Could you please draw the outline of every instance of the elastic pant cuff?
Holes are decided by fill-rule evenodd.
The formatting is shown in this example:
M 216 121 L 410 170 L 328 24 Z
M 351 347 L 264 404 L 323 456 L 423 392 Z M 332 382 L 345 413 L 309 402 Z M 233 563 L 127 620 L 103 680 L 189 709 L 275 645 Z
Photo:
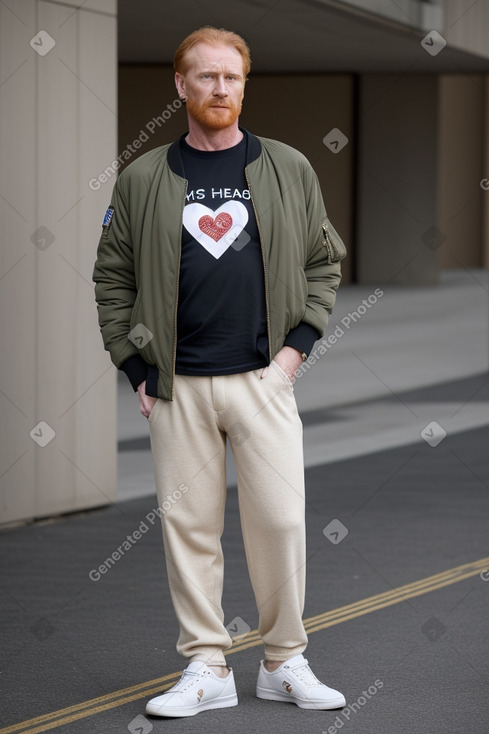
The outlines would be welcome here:
M 265 647 L 265 660 L 272 662 L 284 662 L 292 657 L 302 654 L 306 650 L 306 645 L 301 645 L 294 648 L 288 648 L 290 649 L 275 647 Z
M 226 661 L 222 650 L 214 650 L 216 651 L 203 652 L 194 654 L 190 659 L 190 662 L 198 661 L 203 662 L 208 665 L 218 666 L 222 666 L 227 667 Z

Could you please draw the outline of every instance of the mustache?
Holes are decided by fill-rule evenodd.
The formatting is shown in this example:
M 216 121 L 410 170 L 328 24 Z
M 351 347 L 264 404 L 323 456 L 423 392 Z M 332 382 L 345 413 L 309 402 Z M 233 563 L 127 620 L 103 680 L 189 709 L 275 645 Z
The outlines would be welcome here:
M 232 99 L 220 99 L 215 97 L 197 102 L 193 97 L 187 98 L 187 110 L 189 114 L 205 126 L 214 129 L 218 129 L 231 125 L 237 118 L 241 110 L 241 105 Z M 216 113 L 220 108 L 222 115 Z M 212 111 L 217 110 L 215 115 Z

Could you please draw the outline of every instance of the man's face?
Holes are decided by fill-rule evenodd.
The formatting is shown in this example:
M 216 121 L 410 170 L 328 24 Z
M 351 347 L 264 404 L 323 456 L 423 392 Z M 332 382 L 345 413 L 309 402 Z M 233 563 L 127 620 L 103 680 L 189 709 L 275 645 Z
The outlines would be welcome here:
M 244 80 L 242 57 L 235 48 L 223 45 L 215 46 L 201 42 L 192 47 L 186 57 L 188 69 L 185 75 L 177 73 L 175 79 L 179 93 L 187 99 L 187 111 L 202 127 L 216 130 L 228 127 L 235 123 L 239 116 L 244 93 L 245 78 Z

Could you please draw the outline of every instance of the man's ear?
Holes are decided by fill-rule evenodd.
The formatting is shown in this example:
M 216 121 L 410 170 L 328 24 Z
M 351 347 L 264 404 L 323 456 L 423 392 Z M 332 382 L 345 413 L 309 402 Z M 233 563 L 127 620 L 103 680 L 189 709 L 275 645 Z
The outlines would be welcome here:
M 175 85 L 180 98 L 185 101 L 187 97 L 185 90 L 185 82 L 184 77 L 181 73 L 177 72 L 175 74 Z

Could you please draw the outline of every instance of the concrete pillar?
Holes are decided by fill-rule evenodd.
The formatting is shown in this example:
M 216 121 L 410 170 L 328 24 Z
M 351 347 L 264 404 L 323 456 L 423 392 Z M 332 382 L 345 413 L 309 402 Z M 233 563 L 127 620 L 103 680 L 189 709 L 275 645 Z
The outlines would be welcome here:
M 360 283 L 428 285 L 436 282 L 439 269 L 439 249 L 442 237 L 437 226 L 437 148 L 438 80 L 436 75 L 381 75 L 369 74 L 361 77 L 358 123 L 359 128 L 358 185 L 357 274 Z
M 8 523 L 98 506 L 114 501 L 116 488 L 116 373 L 102 347 L 96 317 L 91 275 L 103 215 L 110 192 L 91 190 L 88 182 L 116 157 L 117 97 L 116 0 L 88 0 L 78 9 L 75 0 L 20 0 L 12 4 L 0 3 L 0 219 L 2 223 L 0 265 L 0 327 L 2 335 L 0 374 L 0 523 Z
M 438 143 L 439 159 L 439 181 L 438 185 L 439 207 L 439 227 L 445 239 L 440 249 L 441 268 L 483 267 L 483 207 L 487 194 L 481 186 L 484 176 L 484 137 L 488 135 L 484 122 L 486 99 L 485 75 L 450 74 L 440 76 L 439 89 L 440 110 Z
M 481 188 L 483 193 L 482 202 L 482 236 L 483 240 L 482 249 L 482 266 L 489 269 L 489 75 L 485 75 L 485 92 L 484 101 L 485 101 L 483 133 L 483 177 L 481 180 Z

